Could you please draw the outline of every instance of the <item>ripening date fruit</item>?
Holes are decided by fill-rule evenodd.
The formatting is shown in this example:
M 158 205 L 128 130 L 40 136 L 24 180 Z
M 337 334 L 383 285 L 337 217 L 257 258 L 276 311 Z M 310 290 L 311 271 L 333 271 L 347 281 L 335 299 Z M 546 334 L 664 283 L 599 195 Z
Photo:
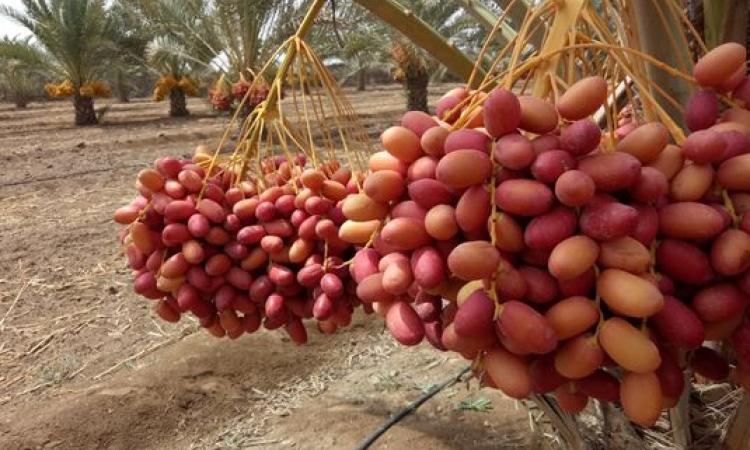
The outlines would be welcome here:
M 607 82 L 602 76 L 591 76 L 582 79 L 570 86 L 557 101 L 557 110 L 562 117 L 568 120 L 578 120 L 583 119 L 593 114 L 603 104 L 606 99 L 607 93 Z
M 495 191 L 495 204 L 502 210 L 514 215 L 527 216 L 537 216 L 547 211 L 551 208 L 553 200 L 553 195 L 550 189 L 545 185 L 537 181 L 522 179 L 513 179 L 502 182 L 498 185 Z
M 608 356 L 626 370 L 637 373 L 648 373 L 657 369 L 661 363 L 661 358 L 657 347 L 645 334 L 623 319 L 615 317 L 605 321 L 599 332 L 599 342 Z
M 563 376 L 570 379 L 579 379 L 587 377 L 596 371 L 602 364 L 604 360 L 605 354 L 596 337 L 590 334 L 583 334 L 569 340 L 560 347 L 556 352 L 555 365 L 556 370 Z
M 532 353 L 544 354 L 556 349 L 558 340 L 554 330 L 546 318 L 528 305 L 518 301 L 511 300 L 502 304 L 500 310 L 497 320 L 498 327 L 502 335 L 506 336 L 518 342 L 523 342 L 525 347 Z
M 618 269 L 606 269 L 600 273 L 597 283 L 597 291 L 605 303 L 616 313 L 635 318 L 647 318 L 662 310 L 664 303 L 664 298 L 657 286 L 631 273 Z
M 409 304 L 401 301 L 392 304 L 389 308 L 386 317 L 386 324 L 389 330 L 397 341 L 402 344 L 409 346 L 418 344 L 424 337 L 424 327 L 422 322 L 417 314 Z
M 662 391 L 659 379 L 653 371 L 645 373 L 626 373 L 623 378 L 620 385 L 620 397 L 623 409 L 630 420 L 644 427 L 650 427 L 655 424 L 660 415 L 662 407 Z
M 747 52 L 743 45 L 736 43 L 725 43 L 714 48 L 700 59 L 695 65 L 693 69 L 693 74 L 700 85 L 708 87 L 715 87 L 726 81 L 747 60 Z
M 600 251 L 599 246 L 596 242 L 587 236 L 577 235 L 568 238 L 560 242 L 553 248 L 548 261 L 548 267 L 551 274 L 561 280 L 567 280 L 575 278 L 581 275 L 590 269 L 596 261 Z
M 596 324 L 600 317 L 600 313 L 594 301 L 588 298 L 581 296 L 573 296 L 560 301 L 554 304 L 545 314 L 549 324 L 555 332 L 558 340 L 562 341 L 582 333 L 586 331 Z
M 649 164 L 655 161 L 668 144 L 669 138 L 669 133 L 667 129 L 663 124 L 656 122 L 651 122 L 639 126 L 618 143 L 616 148 L 618 153 L 624 153 L 634 156 L 639 161 L 644 164 Z M 623 157 L 622 162 L 627 161 Z
M 500 262 L 500 253 L 489 241 L 469 241 L 458 245 L 452 250 L 448 256 L 447 261 L 448 268 L 453 275 L 466 281 L 488 278 L 494 273 Z
M 504 393 L 512 398 L 521 399 L 529 396 L 532 391 L 532 381 L 530 371 L 527 363 L 519 357 L 501 348 L 496 348 L 486 353 L 483 360 L 485 369 L 496 386 Z
M 551 132 L 557 128 L 558 122 L 558 115 L 553 104 L 545 100 L 527 95 L 518 97 L 521 110 L 521 115 L 519 128 L 537 134 L 543 134 Z
M 656 314 L 650 318 L 649 323 L 659 334 L 676 347 L 687 349 L 694 349 L 700 346 L 705 339 L 706 335 L 704 326 L 699 317 L 685 304 L 673 297 L 669 296 L 664 296 L 664 307 Z

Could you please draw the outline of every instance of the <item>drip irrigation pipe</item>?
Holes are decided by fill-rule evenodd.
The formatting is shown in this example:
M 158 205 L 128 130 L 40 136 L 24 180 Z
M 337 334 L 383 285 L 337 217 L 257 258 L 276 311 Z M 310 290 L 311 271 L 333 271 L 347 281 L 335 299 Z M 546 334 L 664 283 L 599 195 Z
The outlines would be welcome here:
M 366 450 L 387 431 L 394 425 L 415 411 L 423 404 L 444 389 L 453 385 L 461 381 L 463 376 L 470 371 L 471 366 L 467 366 L 459 372 L 439 385 L 425 393 L 405 408 L 393 415 L 384 423 L 371 434 L 358 444 L 355 450 Z

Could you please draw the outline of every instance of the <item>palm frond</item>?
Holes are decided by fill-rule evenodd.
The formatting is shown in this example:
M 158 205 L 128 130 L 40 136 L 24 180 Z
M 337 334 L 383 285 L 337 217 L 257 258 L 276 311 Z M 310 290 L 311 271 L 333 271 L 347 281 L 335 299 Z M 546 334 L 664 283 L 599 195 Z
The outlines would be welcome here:
M 25 105 L 28 100 L 41 95 L 43 83 L 49 79 L 48 74 L 54 73 L 54 66 L 50 65 L 46 56 L 43 51 L 32 43 L 30 38 L 5 38 L 0 41 L 0 92 L 6 99 L 14 101 L 19 105 Z
M 0 9 L 1 14 L 15 21 L 29 30 L 38 44 L 74 85 L 79 86 L 95 80 L 105 72 L 116 51 L 111 38 L 111 22 L 103 0 L 23 0 L 24 12 L 5 6 Z
M 181 76 L 195 73 L 201 70 L 207 69 L 211 66 L 213 59 L 207 61 L 203 58 L 193 56 L 189 48 L 181 42 L 173 37 L 167 36 L 160 36 L 155 38 L 147 45 L 146 52 L 147 61 L 158 73 L 163 74 L 167 73 L 179 78 Z M 215 62 L 215 64 L 220 64 L 220 62 Z
M 6 37 L 0 41 L 0 59 L 6 60 L 14 60 L 30 66 L 38 67 L 42 67 L 48 64 L 46 56 L 38 47 L 31 43 L 31 38 L 12 38 Z
M 143 16 L 156 31 L 157 39 L 163 42 L 149 42 L 149 48 L 155 46 L 164 51 L 174 51 L 174 57 L 184 60 L 182 70 L 188 70 L 191 64 L 206 66 L 221 53 L 222 48 L 215 35 L 211 22 L 212 11 L 207 1 L 199 0 L 136 0 L 138 7 L 144 12 Z M 153 57 L 154 50 L 149 50 L 149 60 Z M 167 60 L 161 57 L 161 64 Z
M 283 16 L 282 11 L 286 10 L 289 2 L 285 0 L 215 0 L 215 4 L 218 36 L 223 43 L 232 70 L 241 70 L 247 67 L 257 67 L 269 53 L 270 47 L 279 42 L 278 36 L 282 34 L 279 29 Z
M 289 35 L 293 32 L 294 18 L 299 12 L 304 10 L 305 2 L 292 0 L 132 0 L 142 17 L 156 30 L 160 41 L 152 40 L 148 47 L 149 60 L 153 63 L 163 65 L 168 63 L 173 67 L 183 70 L 193 71 L 206 69 L 223 73 L 231 79 L 235 79 L 247 69 L 257 70 L 281 41 L 281 36 Z M 289 27 L 289 34 L 283 31 Z

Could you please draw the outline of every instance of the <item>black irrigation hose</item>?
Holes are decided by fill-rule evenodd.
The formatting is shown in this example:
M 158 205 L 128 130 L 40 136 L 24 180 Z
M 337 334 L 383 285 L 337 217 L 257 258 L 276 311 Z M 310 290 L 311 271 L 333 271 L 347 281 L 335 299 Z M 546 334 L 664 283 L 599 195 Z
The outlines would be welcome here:
M 355 450 L 366 450 L 389 429 L 394 425 L 413 412 L 423 404 L 442 390 L 455 384 L 461 381 L 462 377 L 471 370 L 471 366 L 467 366 L 458 373 L 454 375 L 450 378 L 422 395 L 408 406 L 389 418 L 389 420 L 384 423 L 364 440 L 359 443 Z

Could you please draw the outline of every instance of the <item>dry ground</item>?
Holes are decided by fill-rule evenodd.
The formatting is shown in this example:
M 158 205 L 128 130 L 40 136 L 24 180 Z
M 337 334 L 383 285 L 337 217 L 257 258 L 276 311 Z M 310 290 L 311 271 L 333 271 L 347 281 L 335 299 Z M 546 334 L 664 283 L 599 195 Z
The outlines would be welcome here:
M 173 326 L 154 321 L 146 301 L 135 296 L 116 242 L 117 226 L 111 222 L 111 211 L 131 198 L 136 171 L 163 155 L 188 155 L 198 143 L 215 145 L 227 119 L 213 116 L 203 100 L 190 100 L 191 119 L 165 118 L 167 105 L 140 100 L 127 104 L 112 103 L 101 126 L 79 128 L 72 126 L 72 107 L 68 102 L 33 104 L 23 112 L 0 104 L 0 415 L 0 448 L 245 448 L 348 449 L 425 389 L 459 371 L 466 363 L 423 346 L 409 350 L 396 346 L 376 318 L 359 317 L 351 328 L 329 339 L 314 334 L 309 345 L 297 348 L 279 334 L 263 332 L 234 341 L 212 339 L 188 319 Z M 373 448 L 408 449 L 533 448 L 539 446 L 529 429 L 526 410 L 495 393 L 472 386 L 458 385 L 442 393 L 387 434 Z M 403 111 L 403 96 L 394 86 L 350 95 L 372 137 Z

